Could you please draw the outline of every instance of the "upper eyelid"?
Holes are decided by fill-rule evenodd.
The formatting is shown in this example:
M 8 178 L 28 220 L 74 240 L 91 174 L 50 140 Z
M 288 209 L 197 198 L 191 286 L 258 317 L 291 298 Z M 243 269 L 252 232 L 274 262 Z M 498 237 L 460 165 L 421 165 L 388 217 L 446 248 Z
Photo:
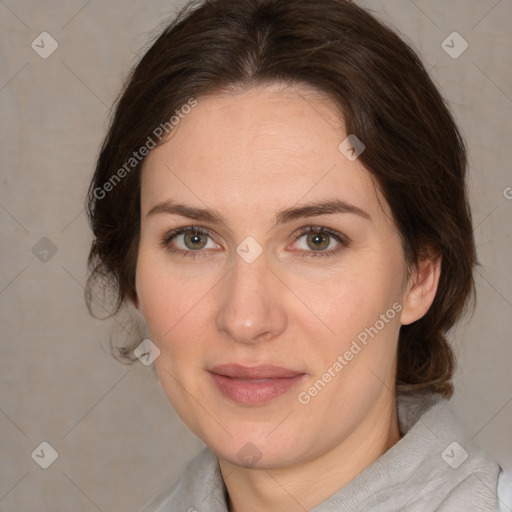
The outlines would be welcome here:
M 309 226 L 304 226 L 295 230 L 294 241 L 296 241 L 303 236 L 312 232 L 324 232 L 333 237 L 339 238 L 338 243 L 349 245 L 351 241 L 346 235 L 332 228 L 322 225 L 307 225 Z M 208 235 L 215 243 L 214 236 L 212 236 L 215 232 L 205 227 L 190 225 L 173 229 L 167 232 L 164 237 L 162 244 L 166 245 L 170 243 L 172 239 L 188 232 L 197 232 Z M 326 253 L 330 251 L 322 251 Z
M 184 226 L 182 227 L 173 229 L 168 231 L 164 234 L 162 242 L 164 245 L 169 242 L 174 238 L 188 232 L 196 232 L 208 235 L 213 241 L 214 237 L 211 235 L 215 232 L 207 228 L 196 226 Z

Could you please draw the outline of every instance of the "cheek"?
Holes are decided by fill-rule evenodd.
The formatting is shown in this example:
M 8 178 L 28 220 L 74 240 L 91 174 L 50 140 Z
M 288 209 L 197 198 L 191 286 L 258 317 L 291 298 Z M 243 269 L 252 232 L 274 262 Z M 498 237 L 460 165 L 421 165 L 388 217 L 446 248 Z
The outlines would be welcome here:
M 196 431 L 195 419 L 189 415 L 193 403 L 188 402 L 187 393 L 182 392 L 184 388 L 198 397 L 200 393 L 194 390 L 200 375 L 204 372 L 204 358 L 201 340 L 205 336 L 204 327 L 209 321 L 201 299 L 205 293 L 200 282 L 193 279 L 186 280 L 170 271 L 169 266 L 141 250 L 138 265 L 136 283 L 141 312 L 147 324 L 150 339 L 160 349 L 160 354 L 154 363 L 159 381 L 170 402 L 192 430 Z
M 378 377 L 385 379 L 394 361 L 400 324 L 401 281 L 399 277 L 402 270 L 399 258 L 377 258 L 358 255 L 336 272 L 316 274 L 314 279 L 295 280 L 294 287 L 296 293 L 322 323 L 323 328 L 314 334 L 312 324 L 309 320 L 315 317 L 307 311 L 307 316 L 295 317 L 310 341 L 307 349 L 313 357 L 308 359 L 314 363 L 312 368 L 316 380 L 330 370 L 337 375 L 330 386 L 331 392 L 324 393 L 319 402 L 342 401 L 357 389 L 362 390 L 374 385 L 380 386 Z M 332 367 L 338 361 L 337 370 Z M 339 388 L 345 391 L 340 395 Z M 337 360 L 341 355 L 342 361 Z
M 371 258 L 355 257 L 354 260 L 340 268 L 335 272 L 316 273 L 307 277 L 295 277 L 293 283 L 293 289 L 297 296 L 301 298 L 306 308 L 322 320 L 331 333 L 343 337 L 355 335 L 357 330 L 372 324 L 391 307 L 393 303 L 400 300 L 400 294 L 401 286 L 397 279 L 399 273 L 398 266 L 392 262 L 384 265 L 379 265 Z
M 139 253 L 136 277 L 136 287 L 141 312 L 147 324 L 153 342 L 162 349 L 167 350 L 171 349 L 170 340 L 182 339 L 176 333 L 187 331 L 187 338 L 194 337 L 200 326 L 199 316 L 204 310 L 198 306 L 205 294 L 205 285 L 204 281 L 189 278 L 178 275 L 175 270 L 161 258 L 142 248 Z

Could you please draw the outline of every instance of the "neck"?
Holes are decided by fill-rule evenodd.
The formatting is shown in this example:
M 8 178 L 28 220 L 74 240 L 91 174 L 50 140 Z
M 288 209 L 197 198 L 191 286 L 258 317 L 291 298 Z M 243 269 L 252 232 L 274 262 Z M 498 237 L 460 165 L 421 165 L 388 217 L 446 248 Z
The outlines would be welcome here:
M 241 467 L 219 458 L 219 464 L 229 495 L 228 500 L 230 512 L 255 512 L 263 510 L 270 512 L 286 510 L 310 510 L 345 486 L 397 442 L 401 437 L 398 425 L 396 399 L 394 393 L 387 393 L 381 400 L 377 400 L 375 406 L 351 435 L 329 451 L 312 460 L 283 468 L 261 469 Z

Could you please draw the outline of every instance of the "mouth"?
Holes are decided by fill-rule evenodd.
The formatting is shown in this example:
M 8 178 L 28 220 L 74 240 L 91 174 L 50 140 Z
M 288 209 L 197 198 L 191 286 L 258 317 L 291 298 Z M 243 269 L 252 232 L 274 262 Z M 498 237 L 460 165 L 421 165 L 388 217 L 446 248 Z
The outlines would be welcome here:
M 269 402 L 295 388 L 305 376 L 305 373 L 281 367 L 267 365 L 250 367 L 231 364 L 216 366 L 209 371 L 213 382 L 222 395 L 237 403 L 245 405 L 260 405 Z

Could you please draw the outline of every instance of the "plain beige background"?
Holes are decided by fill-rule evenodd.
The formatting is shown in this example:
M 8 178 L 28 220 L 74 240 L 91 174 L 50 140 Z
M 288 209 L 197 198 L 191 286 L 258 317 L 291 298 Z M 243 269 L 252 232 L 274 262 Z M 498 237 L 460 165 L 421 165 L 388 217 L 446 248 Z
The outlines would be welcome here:
M 2 240 L 2 263 L 0 269 L 0 317 L 2 338 L 0 360 L 0 430 L 1 434 L 0 505 L 1 512 L 37 511 L 136 512 L 146 501 L 177 477 L 185 464 L 202 446 L 176 416 L 161 390 L 151 367 L 121 365 L 108 355 L 108 338 L 116 322 L 91 319 L 84 305 L 85 264 L 90 238 L 84 209 L 84 197 L 103 135 L 107 127 L 109 110 L 138 51 L 149 43 L 160 25 L 183 3 L 160 0 L 67 0 L 0 0 L 0 58 L 1 166 L 0 225 Z M 470 147 L 471 195 L 481 268 L 477 275 L 479 298 L 474 316 L 452 335 L 460 366 L 455 379 L 456 393 L 451 403 L 476 443 L 488 449 L 502 466 L 512 471 L 512 388 L 511 363 L 512 273 L 510 269 L 512 194 L 510 123 L 512 112 L 512 2 L 508 0 L 376 0 L 361 2 L 398 29 L 418 50 L 454 112 Z M 40 468 L 30 454 L 46 441 L 58 452 L 58 457 L 48 469 Z M 45 30 L 59 43 L 56 51 L 44 60 L 30 45 Z M 455 30 L 470 44 L 459 58 L 451 58 L 441 44 Z

